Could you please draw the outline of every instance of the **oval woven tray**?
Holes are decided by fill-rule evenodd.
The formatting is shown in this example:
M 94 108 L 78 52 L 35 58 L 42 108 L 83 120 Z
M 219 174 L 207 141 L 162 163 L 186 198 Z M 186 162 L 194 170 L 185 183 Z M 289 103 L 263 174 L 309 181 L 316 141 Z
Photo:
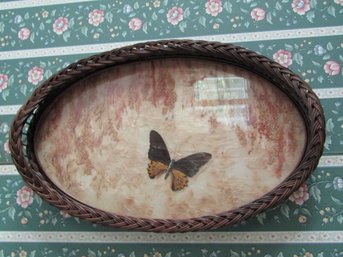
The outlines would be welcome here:
M 290 70 L 271 60 L 254 52 L 238 46 L 215 42 L 174 40 L 172 41 L 161 41 L 144 43 L 118 49 L 92 56 L 72 64 L 51 77 L 35 90 L 33 94 L 18 112 L 12 125 L 9 143 L 13 161 L 15 165 L 27 184 L 39 195 L 49 203 L 74 216 L 96 223 L 120 228 L 159 232 L 182 232 L 214 229 L 224 226 L 238 223 L 246 219 L 282 202 L 304 182 L 317 165 L 322 152 L 325 138 L 323 111 L 318 98 L 304 81 Z M 91 74 L 114 66 L 152 59 L 171 58 L 177 57 L 205 59 L 228 64 L 239 67 L 259 75 L 270 82 L 288 96 L 302 116 L 306 129 L 306 141 L 305 150 L 300 162 L 297 166 L 284 181 L 271 191 L 255 201 L 236 209 L 213 215 L 183 219 L 157 219 L 130 217 L 100 210 L 75 199 L 62 190 L 51 181 L 38 162 L 34 149 L 35 133 L 41 116 L 54 99 L 76 82 Z

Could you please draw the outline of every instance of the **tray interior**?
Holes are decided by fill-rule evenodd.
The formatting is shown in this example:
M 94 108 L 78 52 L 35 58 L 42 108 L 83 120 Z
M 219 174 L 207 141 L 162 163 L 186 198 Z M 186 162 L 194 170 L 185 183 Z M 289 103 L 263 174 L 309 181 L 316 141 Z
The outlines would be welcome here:
M 35 135 L 35 151 L 39 162 L 45 172 L 53 182 L 65 192 L 82 202 L 97 208 L 122 215 L 151 218 L 174 219 L 188 218 L 214 214 L 239 207 L 260 197 L 280 184 L 297 166 L 302 157 L 306 141 L 306 129 L 300 114 L 288 97 L 268 81 L 246 70 L 225 64 L 207 60 L 174 58 L 145 61 L 113 67 L 79 81 L 58 97 L 43 114 Z M 194 176 L 188 178 L 188 186 L 176 191 L 172 191 L 172 181 L 183 175 L 171 172 L 167 178 L 162 174 L 152 179 L 148 176 L 149 152 L 152 144 L 162 144 L 151 138 L 151 130 L 157 132 L 165 143 L 171 158 L 176 161 L 196 153 L 209 153 L 212 157 L 199 165 L 188 162 L 186 169 L 196 170 Z

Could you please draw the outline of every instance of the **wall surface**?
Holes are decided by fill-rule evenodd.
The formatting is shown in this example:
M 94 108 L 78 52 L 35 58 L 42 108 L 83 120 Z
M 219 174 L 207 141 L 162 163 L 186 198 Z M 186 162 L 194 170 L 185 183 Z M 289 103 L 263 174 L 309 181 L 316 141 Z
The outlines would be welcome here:
M 303 256 L 308 257 L 343 256 L 343 169 L 343 70 L 343 0 L 237 0 L 223 1 L 219 0 L 197 1 L 158 0 L 148 1 L 109 1 L 47 0 L 43 1 L 13 1 L 0 3 L 0 244 L 0 256 L 99 256 L 202 256 L 217 257 L 226 256 L 240 257 L 253 256 Z M 259 215 L 237 226 L 209 232 L 171 235 L 121 231 L 95 225 L 70 217 L 44 202 L 27 188 L 11 162 L 8 146 L 8 136 L 9 128 L 16 112 L 37 86 L 54 73 L 71 63 L 93 54 L 135 42 L 170 38 L 190 38 L 235 43 L 260 53 L 279 62 L 304 78 L 319 96 L 325 112 L 327 137 L 324 154 L 317 169 L 306 183 L 282 205 Z

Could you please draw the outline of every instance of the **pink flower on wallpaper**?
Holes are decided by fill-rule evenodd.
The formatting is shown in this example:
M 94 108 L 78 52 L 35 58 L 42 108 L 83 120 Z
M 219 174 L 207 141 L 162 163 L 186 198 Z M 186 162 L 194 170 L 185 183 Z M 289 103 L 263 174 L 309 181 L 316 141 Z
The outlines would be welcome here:
M 173 7 L 168 11 L 167 16 L 167 18 L 168 22 L 172 24 L 172 25 L 176 25 L 181 21 L 183 20 L 183 9 L 179 7 Z
M 10 154 L 9 143 L 9 141 L 7 140 L 4 145 L 4 151 L 9 154 Z
M 338 4 L 342 5 L 343 7 L 343 0 L 334 0 L 335 3 Z
M 63 17 L 58 17 L 60 18 L 56 19 L 53 25 L 53 30 L 56 34 L 60 35 L 68 29 L 69 22 L 67 18 Z
M 142 26 L 142 23 L 141 19 L 137 18 L 132 18 L 129 23 L 129 28 L 134 31 L 140 30 Z
M 17 196 L 16 200 L 17 204 L 23 208 L 27 208 L 31 203 L 32 205 L 33 199 L 33 193 L 32 189 L 27 187 L 28 186 L 23 186 L 22 188 L 17 191 Z
M 21 40 L 27 40 L 29 37 L 31 33 L 31 32 L 28 28 L 24 27 L 25 28 L 21 28 L 18 33 L 18 38 Z
M 265 19 L 265 17 L 266 13 L 264 9 L 260 8 L 255 8 L 251 11 L 251 15 L 252 19 L 254 19 L 256 21 L 260 21 L 264 19 Z
M 208 0 L 205 5 L 206 11 L 206 13 L 212 15 L 212 16 L 216 16 L 220 13 L 222 12 L 223 8 L 222 9 L 222 4 L 221 0 Z
M 104 20 L 104 11 L 102 10 L 96 9 L 91 12 L 90 12 L 88 16 L 88 20 L 89 24 L 93 25 L 94 26 L 99 26 Z
M 8 83 L 8 76 L 5 74 L 0 74 L 0 92 L 2 92 L 6 87 L 7 89 Z
M 273 59 L 280 64 L 285 67 L 287 67 L 292 64 L 292 56 L 291 52 L 281 49 L 274 53 L 273 55 Z
M 28 72 L 28 81 L 34 85 L 37 85 L 41 80 L 42 82 L 43 76 L 43 72 L 44 72 L 43 68 L 35 66 Z
M 297 204 L 298 205 L 303 205 L 309 198 L 308 188 L 306 184 L 302 184 L 299 189 L 292 194 L 289 198 L 289 200 Z
M 324 66 L 324 69 L 326 73 L 332 76 L 337 75 L 339 74 L 341 69 L 340 64 L 335 61 L 327 61 Z
M 293 11 L 298 14 L 300 15 L 304 15 L 306 12 L 310 10 L 310 5 L 309 0 L 293 0 L 292 5 Z

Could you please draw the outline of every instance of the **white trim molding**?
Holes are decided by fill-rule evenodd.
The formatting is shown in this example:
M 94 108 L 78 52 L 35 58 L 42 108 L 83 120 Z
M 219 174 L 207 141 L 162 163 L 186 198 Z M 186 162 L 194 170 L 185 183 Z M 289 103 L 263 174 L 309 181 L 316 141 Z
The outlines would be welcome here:
M 0 168 L 0 175 L 19 175 L 19 174 L 15 166 L 13 165 L 1 165 Z
M 343 155 L 329 155 L 327 156 L 323 156 L 321 157 L 319 162 L 318 167 L 324 168 L 325 167 L 343 167 Z
M 274 244 L 285 243 L 291 244 L 308 243 L 341 243 L 343 239 L 343 231 L 284 231 L 250 232 L 200 232 L 171 234 L 165 233 L 128 232 L 80 232 L 76 231 L 62 232 L 55 232 L 17 231 L 9 231 L 5 232 L 0 232 L 0 242 L 30 242 L 34 243 L 38 242 L 59 243 L 145 243 L 172 243 L 183 244 L 196 243 L 200 244 L 204 243 L 229 244 L 250 244 L 254 243 L 265 244 L 270 243 Z
M 21 105 L 2 105 L 4 106 L 0 106 L 0 115 L 15 115 L 18 111 L 20 109 Z
M 78 3 L 94 1 L 95 0 L 25 0 L 21 1 L 12 1 L 4 2 L 0 3 L 0 10 L 7 10 L 18 9 L 35 7 L 44 6 L 54 5 L 65 4 Z
M 330 88 L 314 89 L 314 91 L 320 99 L 327 99 L 338 98 L 342 98 L 343 96 L 343 87 L 338 87 L 340 88 Z

